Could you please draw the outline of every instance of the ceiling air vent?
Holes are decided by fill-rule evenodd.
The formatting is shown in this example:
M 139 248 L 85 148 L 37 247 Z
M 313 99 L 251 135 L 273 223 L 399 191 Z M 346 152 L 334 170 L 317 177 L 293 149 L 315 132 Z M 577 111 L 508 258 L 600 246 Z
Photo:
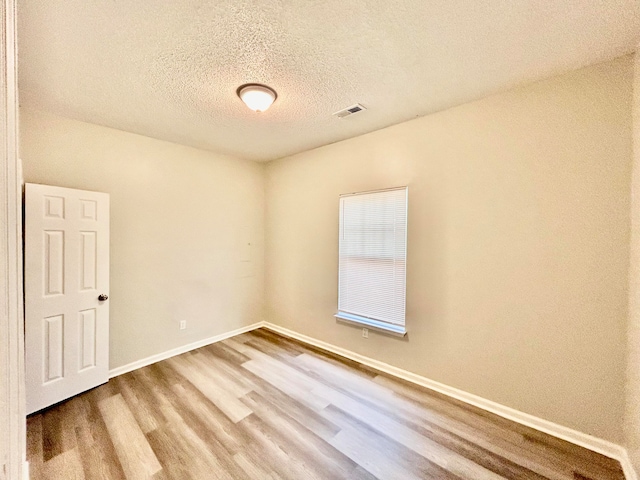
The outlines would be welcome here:
M 339 118 L 344 118 L 363 111 L 367 109 L 366 108 L 360 104 L 356 104 L 351 106 L 333 113 L 333 115 Z

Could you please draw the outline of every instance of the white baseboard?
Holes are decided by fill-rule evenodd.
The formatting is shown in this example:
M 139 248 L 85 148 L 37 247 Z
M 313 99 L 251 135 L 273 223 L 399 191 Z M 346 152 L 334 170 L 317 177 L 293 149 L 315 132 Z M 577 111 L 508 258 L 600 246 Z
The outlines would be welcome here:
M 199 348 L 203 347 L 234 336 L 262 327 L 265 322 L 259 322 L 254 324 L 227 332 L 179 347 L 127 364 L 123 366 L 114 368 L 109 371 L 109 379 L 169 358 Z
M 523 425 L 527 426 L 620 461 L 627 480 L 639 480 L 625 448 L 619 445 L 514 409 L 470 393 L 443 384 L 399 368 L 316 339 L 268 322 L 263 322 L 262 326 L 275 332 L 350 359 L 383 372 L 438 392 L 495 414 Z
M 623 469 L 625 476 L 626 480 L 638 480 L 638 475 L 626 449 L 623 449 L 622 458 L 619 459 Z
M 23 464 L 22 474 L 23 480 L 29 480 L 30 476 L 29 469 L 29 463 L 28 461 L 24 461 Z

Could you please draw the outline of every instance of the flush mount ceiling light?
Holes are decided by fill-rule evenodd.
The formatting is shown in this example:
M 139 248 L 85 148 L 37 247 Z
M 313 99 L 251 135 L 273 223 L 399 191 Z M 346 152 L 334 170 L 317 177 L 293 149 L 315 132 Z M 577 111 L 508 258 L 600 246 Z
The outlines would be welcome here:
M 263 112 L 267 110 L 277 98 L 277 95 L 275 91 L 269 87 L 259 84 L 246 84 L 241 86 L 237 89 L 237 93 L 241 100 L 252 110 L 256 112 Z

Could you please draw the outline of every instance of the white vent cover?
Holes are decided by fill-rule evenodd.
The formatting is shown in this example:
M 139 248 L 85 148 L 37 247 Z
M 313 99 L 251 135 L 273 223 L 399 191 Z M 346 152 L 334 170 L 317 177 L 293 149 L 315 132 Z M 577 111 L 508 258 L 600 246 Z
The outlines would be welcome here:
M 360 104 L 355 104 L 351 106 L 333 113 L 333 115 L 339 118 L 343 118 L 363 111 L 367 109 L 366 108 Z

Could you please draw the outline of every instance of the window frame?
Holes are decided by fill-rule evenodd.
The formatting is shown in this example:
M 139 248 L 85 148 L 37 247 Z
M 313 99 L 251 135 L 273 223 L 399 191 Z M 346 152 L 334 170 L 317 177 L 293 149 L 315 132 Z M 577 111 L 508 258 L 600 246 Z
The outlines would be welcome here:
M 340 195 L 339 217 L 338 254 L 338 297 L 337 302 L 338 306 L 337 311 L 334 316 L 338 321 L 371 329 L 393 335 L 402 337 L 406 335 L 407 331 L 406 326 L 406 268 L 408 225 L 408 186 L 396 187 L 366 191 L 349 193 Z M 402 281 L 403 291 L 403 298 L 402 311 L 403 323 L 400 324 L 364 315 L 347 312 L 340 309 L 342 287 L 341 286 L 341 278 L 343 270 L 341 269 L 343 241 L 342 234 L 344 230 L 344 199 L 348 197 L 367 195 L 400 190 L 404 191 L 404 206 L 405 210 L 404 215 L 404 256 L 402 259 L 404 264 Z M 393 260 L 395 261 L 399 258 L 394 253 Z

